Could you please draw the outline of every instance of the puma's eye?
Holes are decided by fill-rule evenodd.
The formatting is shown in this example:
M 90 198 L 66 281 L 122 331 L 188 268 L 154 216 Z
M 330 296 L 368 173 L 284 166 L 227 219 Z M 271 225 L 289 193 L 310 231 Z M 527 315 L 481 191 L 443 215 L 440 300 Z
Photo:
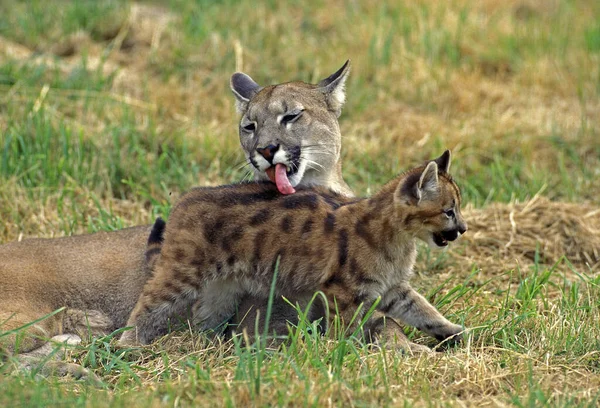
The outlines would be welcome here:
M 453 208 L 446 210 L 443 211 L 446 216 L 450 218 L 454 218 L 455 216 L 455 212 Z
M 303 114 L 303 110 L 299 110 L 297 111 L 293 111 L 286 114 L 282 117 L 281 122 L 281 123 L 285 125 L 286 124 L 292 123 L 299 119 L 302 114 Z
M 242 127 L 245 132 L 252 133 L 256 130 L 256 126 L 255 122 L 250 122 L 242 126 Z

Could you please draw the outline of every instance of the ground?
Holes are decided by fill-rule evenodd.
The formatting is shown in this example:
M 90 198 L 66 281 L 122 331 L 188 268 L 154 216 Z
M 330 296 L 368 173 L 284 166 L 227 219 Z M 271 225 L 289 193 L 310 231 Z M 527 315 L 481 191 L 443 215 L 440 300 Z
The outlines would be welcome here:
M 41 378 L 33 373 L 9 373 L 7 363 L 0 371 L 0 405 L 130 406 L 278 405 L 327 406 L 594 406 L 600 395 L 600 160 L 600 3 L 581 0 L 520 0 L 379 2 L 313 0 L 304 2 L 172 0 L 168 2 L 56 2 L 4 0 L 0 5 L 0 244 L 28 237 L 54 237 L 149 223 L 158 215 L 166 215 L 176 197 L 191 186 L 232 182 L 245 177 L 237 136 L 237 117 L 227 80 L 234 71 L 245 71 L 262 85 L 291 80 L 318 81 L 352 59 L 352 71 L 347 84 L 347 103 L 341 117 L 344 175 L 357 194 L 368 195 L 397 173 L 450 148 L 453 154 L 452 172 L 463 192 L 469 232 L 447 252 L 434 252 L 421 247 L 414 285 L 451 319 L 470 328 L 464 345 L 430 355 L 411 356 L 366 347 L 351 339 L 294 338 L 280 351 L 250 350 L 233 343 L 220 344 L 197 333 L 174 333 L 143 349 L 119 350 L 109 338 L 91 340 L 68 351 L 68 358 L 93 370 L 103 383 L 99 388 L 68 378 Z M 435 345 L 418 331 L 408 331 L 415 342 Z

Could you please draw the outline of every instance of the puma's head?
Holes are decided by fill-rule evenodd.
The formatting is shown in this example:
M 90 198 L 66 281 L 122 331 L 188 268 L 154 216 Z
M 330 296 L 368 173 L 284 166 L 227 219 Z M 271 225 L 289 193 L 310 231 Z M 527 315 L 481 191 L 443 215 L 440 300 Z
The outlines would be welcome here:
M 297 81 L 262 87 L 245 74 L 236 72 L 231 79 L 231 88 L 236 98 L 237 109 L 242 115 L 239 127 L 239 133 L 242 147 L 248 160 L 254 168 L 256 179 L 270 180 L 276 183 L 280 191 L 285 194 L 293 193 L 295 186 L 321 185 L 350 196 L 351 191 L 342 179 L 340 159 L 341 143 L 341 135 L 338 121 L 345 98 L 344 86 L 350 69 L 350 64 L 348 60 L 338 71 L 315 85 Z
M 408 230 L 414 231 L 414 235 L 435 248 L 447 246 L 449 241 L 453 241 L 467 231 L 467 225 L 463 218 L 460 210 L 461 200 L 460 190 L 449 174 L 451 158 L 450 150 L 446 150 L 440 157 L 427 163 L 423 166 L 409 172 L 398 186 L 395 198 L 396 206 L 400 217 L 404 222 Z

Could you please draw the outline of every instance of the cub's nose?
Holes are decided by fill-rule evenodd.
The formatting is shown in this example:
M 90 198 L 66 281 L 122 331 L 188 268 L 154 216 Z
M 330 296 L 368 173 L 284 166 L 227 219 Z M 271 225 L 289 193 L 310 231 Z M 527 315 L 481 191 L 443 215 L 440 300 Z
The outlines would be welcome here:
M 458 231 L 459 231 L 461 235 L 465 233 L 468 229 L 467 224 L 462 224 L 458 226 Z
M 281 145 L 272 145 L 272 144 L 262 148 L 257 148 L 256 151 L 262 156 L 270 163 L 272 164 L 273 159 L 275 154 L 278 150 L 280 146 Z

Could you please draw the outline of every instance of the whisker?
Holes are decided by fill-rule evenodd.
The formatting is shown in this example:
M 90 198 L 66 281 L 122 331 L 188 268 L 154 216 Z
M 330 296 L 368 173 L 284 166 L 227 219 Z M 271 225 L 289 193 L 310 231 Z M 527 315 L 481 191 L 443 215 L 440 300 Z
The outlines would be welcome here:
M 317 143 L 313 144 L 302 145 L 301 148 L 311 147 L 315 147 L 332 146 L 337 146 L 340 144 L 336 143 Z
M 325 167 L 319 163 L 309 159 L 305 158 L 303 159 L 308 163 L 306 164 L 311 164 L 317 166 L 322 169 L 325 170 Z
M 309 152 L 307 153 L 315 154 L 328 155 L 335 156 L 335 153 L 321 150 L 315 149 L 306 149 L 302 152 L 304 153 Z
M 248 160 L 246 160 L 238 164 L 234 165 L 233 169 L 236 171 L 242 170 L 245 167 L 251 165 L 251 162 Z
M 306 162 L 308 167 L 318 172 L 325 171 L 325 167 L 320 164 L 311 160 L 307 159 L 305 159 Z
M 241 181 L 242 182 L 246 182 L 244 181 L 250 180 L 250 179 L 252 176 L 252 171 L 250 170 L 246 172 Z
M 293 171 L 297 171 L 299 168 L 299 164 L 298 166 L 295 162 L 291 161 L 293 162 L 290 162 L 290 165 Z M 300 159 L 302 159 L 302 156 L 300 156 Z
M 325 170 L 325 167 L 323 165 L 304 156 L 300 156 L 300 160 L 301 159 L 307 162 L 307 163 L 311 163 L 315 165 L 320 167 L 321 169 Z
M 318 168 L 311 165 L 312 164 L 307 164 L 307 168 L 310 169 L 314 170 L 315 172 L 320 173 L 321 171 L 322 170 Z

